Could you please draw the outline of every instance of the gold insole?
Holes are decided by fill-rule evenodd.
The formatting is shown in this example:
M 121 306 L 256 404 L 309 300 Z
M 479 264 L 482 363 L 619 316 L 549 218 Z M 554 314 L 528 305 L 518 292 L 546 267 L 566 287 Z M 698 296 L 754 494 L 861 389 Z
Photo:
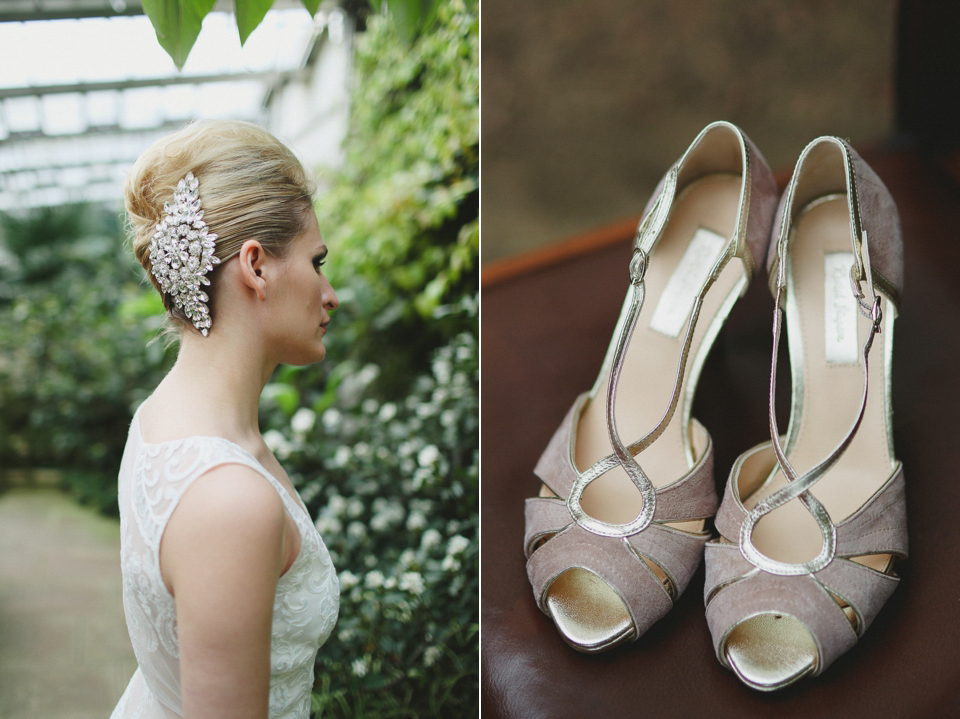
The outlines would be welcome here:
M 763 614 L 744 621 L 732 631 L 726 642 L 726 653 L 728 662 L 741 678 L 754 688 L 765 690 L 780 688 L 797 680 L 817 668 L 818 655 L 815 643 L 802 622 L 788 615 Z

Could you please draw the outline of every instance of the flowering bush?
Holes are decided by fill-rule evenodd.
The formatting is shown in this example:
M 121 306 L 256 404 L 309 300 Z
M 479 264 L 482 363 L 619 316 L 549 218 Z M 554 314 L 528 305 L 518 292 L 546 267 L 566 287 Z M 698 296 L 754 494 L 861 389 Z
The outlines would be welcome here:
M 437 23 L 410 45 L 383 15 L 372 15 L 357 40 L 350 131 L 345 147 L 346 163 L 317 203 L 319 224 L 330 250 L 329 275 L 341 301 L 325 340 L 328 361 L 308 368 L 282 367 L 264 390 L 261 422 L 266 440 L 297 484 L 340 571 L 341 607 L 337 629 L 318 657 L 314 709 L 324 716 L 476 716 L 478 709 L 478 164 L 478 30 L 476 1 L 451 0 L 438 6 Z
M 341 610 L 335 634 L 321 651 L 317 668 L 318 684 L 315 706 L 328 714 L 389 716 L 393 708 L 399 716 L 467 716 L 476 711 L 478 516 L 476 509 L 478 482 L 478 347 L 475 335 L 465 331 L 434 353 L 431 371 L 416 378 L 411 393 L 401 401 L 379 401 L 369 394 L 381 368 L 369 363 L 351 376 L 356 382 L 341 386 L 337 403 L 319 412 L 304 406 L 295 411 L 284 429 L 265 432 L 265 439 L 287 468 L 309 468 L 292 473 L 340 572 Z M 476 318 L 475 301 L 460 310 L 467 316 Z
M 173 355 L 157 342 L 143 349 L 161 323 L 162 306 L 158 294 L 137 284 L 142 271 L 125 247 L 114 215 L 79 206 L 35 210 L 18 216 L 2 215 L 0 225 L 5 261 L 0 264 L 0 469 L 48 467 L 63 468 L 65 484 L 83 500 L 108 514 L 117 515 L 116 478 L 133 408 L 146 397 L 172 363 Z

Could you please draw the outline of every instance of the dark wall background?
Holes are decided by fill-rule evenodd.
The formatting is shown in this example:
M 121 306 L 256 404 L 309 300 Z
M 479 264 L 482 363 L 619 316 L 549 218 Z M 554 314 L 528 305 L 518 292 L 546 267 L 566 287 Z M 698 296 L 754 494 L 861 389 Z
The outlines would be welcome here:
M 481 14 L 482 260 L 487 262 L 531 250 L 639 212 L 659 178 L 707 122 L 724 118 L 742 126 L 777 170 L 789 169 L 807 141 L 825 133 L 843 136 L 860 146 L 889 138 L 893 132 L 897 9 L 896 0 L 807 0 L 790 4 L 774 0 L 523 0 L 483 0 Z

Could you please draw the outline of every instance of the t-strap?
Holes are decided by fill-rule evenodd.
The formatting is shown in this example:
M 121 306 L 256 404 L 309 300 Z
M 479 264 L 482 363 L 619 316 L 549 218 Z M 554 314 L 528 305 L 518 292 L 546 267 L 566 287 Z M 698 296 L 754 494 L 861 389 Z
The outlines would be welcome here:
M 635 238 L 633 255 L 630 264 L 630 285 L 625 319 L 620 326 L 612 359 L 606 397 L 606 419 L 608 434 L 613 452 L 598 461 L 586 471 L 578 474 L 567 499 L 567 505 L 573 518 L 579 526 L 595 534 L 610 537 L 624 537 L 633 535 L 645 529 L 653 519 L 656 502 L 654 487 L 634 456 L 650 446 L 663 432 L 673 416 L 677 406 L 694 331 L 705 295 L 732 255 L 729 248 L 698 294 L 686 330 L 670 402 L 658 424 L 644 436 L 629 446 L 624 446 L 616 427 L 615 401 L 624 359 L 643 305 L 645 294 L 644 277 L 649 260 L 649 253 L 666 226 L 676 190 L 678 167 L 674 166 L 667 175 L 663 188 L 654 205 L 640 222 Z M 590 516 L 582 509 L 581 498 L 586 486 L 599 477 L 619 464 L 642 495 L 642 508 L 635 519 L 623 524 L 605 522 Z
M 857 280 L 858 264 L 850 268 L 854 295 L 862 312 L 871 319 L 871 326 L 862 349 L 864 376 L 862 399 L 859 412 L 848 434 L 827 457 L 804 475 L 799 476 L 787 458 L 781 443 L 775 408 L 777 361 L 783 314 L 781 303 L 786 287 L 786 261 L 780 260 L 778 271 L 778 287 L 775 296 L 773 347 L 768 411 L 772 442 L 779 466 L 787 481 L 787 485 L 758 503 L 748 514 L 741 526 L 739 542 L 742 555 L 758 568 L 773 574 L 784 576 L 796 576 L 816 572 L 828 565 L 835 556 L 837 543 L 837 530 L 827 511 L 809 490 L 822 478 L 839 459 L 852 441 L 858 430 L 865 413 L 868 395 L 869 374 L 868 357 L 875 335 L 881 331 L 882 312 L 881 298 L 874 292 L 866 233 L 862 234 L 862 256 L 869 298 L 865 297 Z M 775 560 L 761 553 L 752 542 L 753 529 L 762 517 L 798 497 L 816 521 L 823 539 L 821 551 L 814 559 L 803 563 L 786 563 Z M 787 232 L 782 232 L 778 249 L 779 257 L 785 257 Z

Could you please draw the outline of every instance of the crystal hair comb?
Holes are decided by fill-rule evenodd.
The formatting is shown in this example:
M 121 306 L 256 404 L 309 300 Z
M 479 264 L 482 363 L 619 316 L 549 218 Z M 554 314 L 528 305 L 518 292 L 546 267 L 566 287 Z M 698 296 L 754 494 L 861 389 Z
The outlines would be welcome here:
M 200 183 L 191 171 L 186 176 L 178 182 L 172 202 L 164 205 L 165 218 L 156 226 L 156 231 L 150 243 L 150 257 L 153 275 L 157 278 L 163 293 L 170 295 L 177 307 L 182 308 L 186 316 L 203 335 L 207 336 L 211 321 L 207 304 L 209 297 L 199 286 L 211 284 L 206 276 L 220 260 L 213 254 L 217 235 L 209 232 L 203 217 L 198 189 Z

